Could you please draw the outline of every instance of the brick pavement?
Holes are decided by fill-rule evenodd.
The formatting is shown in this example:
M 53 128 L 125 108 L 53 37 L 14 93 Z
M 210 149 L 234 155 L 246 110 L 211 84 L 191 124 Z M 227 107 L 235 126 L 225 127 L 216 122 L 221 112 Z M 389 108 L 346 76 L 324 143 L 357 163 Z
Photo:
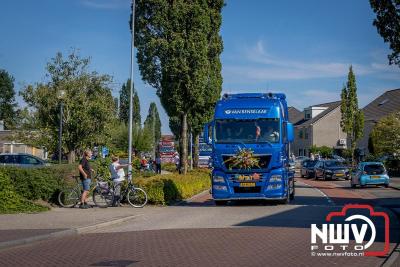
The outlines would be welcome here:
M 87 234 L 72 238 L 73 237 L 46 241 L 0 252 L 0 266 L 6 266 L 159 266 L 322 266 L 380 266 L 385 258 L 371 257 L 311 257 L 310 252 L 310 230 L 302 228 L 258 227 L 248 228 L 194 229 L 159 230 L 153 231 L 129 232 L 117 234 Z

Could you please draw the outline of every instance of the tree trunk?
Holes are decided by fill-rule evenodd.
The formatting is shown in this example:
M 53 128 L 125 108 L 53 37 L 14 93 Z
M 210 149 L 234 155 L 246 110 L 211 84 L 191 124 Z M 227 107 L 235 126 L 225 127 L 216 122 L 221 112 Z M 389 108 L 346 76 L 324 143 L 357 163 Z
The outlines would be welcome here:
M 68 160 L 68 163 L 74 163 L 76 159 L 76 157 L 75 150 L 70 150 L 72 151 L 69 151 L 67 156 Z
M 193 164 L 194 168 L 198 168 L 199 158 L 199 134 L 197 133 L 195 133 L 194 138 L 193 156 Z
M 188 142 L 187 133 L 187 114 L 185 113 L 181 115 L 181 135 L 180 154 L 180 162 L 181 174 L 185 174 L 184 175 L 187 173 L 187 160 L 188 156 L 187 152 L 187 140 Z

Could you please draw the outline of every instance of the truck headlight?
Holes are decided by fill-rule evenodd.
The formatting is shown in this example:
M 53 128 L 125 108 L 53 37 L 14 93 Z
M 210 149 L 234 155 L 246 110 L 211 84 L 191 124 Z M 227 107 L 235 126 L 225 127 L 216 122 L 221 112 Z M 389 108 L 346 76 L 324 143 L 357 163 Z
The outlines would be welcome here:
M 213 188 L 213 190 L 223 191 L 227 191 L 227 187 L 225 186 L 218 185 L 214 185 Z
M 225 183 L 225 180 L 223 176 L 216 175 L 214 176 L 213 177 L 213 182 L 216 183 Z
M 327 175 L 328 174 L 332 174 L 334 172 L 330 170 L 326 170 Z
M 281 182 L 282 180 L 282 176 L 280 175 L 272 175 L 269 181 L 272 182 Z
M 280 184 L 270 184 L 269 186 L 268 184 L 267 190 L 274 190 L 279 189 L 283 186 Z

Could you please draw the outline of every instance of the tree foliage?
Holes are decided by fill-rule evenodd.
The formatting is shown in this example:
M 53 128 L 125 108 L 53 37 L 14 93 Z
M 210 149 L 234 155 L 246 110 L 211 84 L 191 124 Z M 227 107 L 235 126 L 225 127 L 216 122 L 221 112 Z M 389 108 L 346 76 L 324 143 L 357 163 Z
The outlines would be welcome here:
M 388 57 L 390 64 L 397 64 L 400 68 L 400 0 L 370 0 L 371 7 L 376 14 L 376 18 L 372 24 L 377 28 L 378 33 L 383 37 L 384 41 L 390 44 L 390 47 L 393 52 Z
M 347 85 L 343 87 L 341 94 L 341 119 L 340 124 L 344 132 L 347 133 L 350 143 L 352 153 L 354 156 L 354 151 L 356 146 L 356 142 L 363 136 L 364 118 L 364 114 L 358 107 L 357 89 L 355 76 L 353 72 L 352 65 L 349 69 Z
M 376 155 L 387 154 L 393 155 L 394 154 L 400 155 L 400 112 L 397 112 L 385 117 L 378 122 L 373 129 L 370 136 L 373 144 L 374 151 Z
M 122 85 L 120 92 L 119 118 L 120 120 L 121 121 L 127 124 L 129 123 L 129 110 L 130 102 L 129 98 L 130 92 L 130 79 L 128 79 L 127 82 Z M 140 103 L 139 98 L 137 93 L 134 88 L 133 93 L 133 124 L 136 125 L 141 125 Z
M 161 122 L 159 114 L 156 105 L 153 101 L 150 105 L 147 117 L 144 123 L 144 127 L 149 129 L 150 133 L 153 138 L 153 144 L 158 144 L 159 141 L 161 137 Z
M 214 82 L 221 77 L 214 73 L 220 71 L 219 56 L 222 51 L 222 42 L 219 33 L 219 27 L 221 23 L 221 11 L 224 4 L 223 0 L 207 1 L 198 0 L 194 1 L 179 0 L 175 1 L 157 0 L 138 0 L 136 11 L 135 41 L 138 51 L 138 64 L 143 80 L 155 88 L 163 106 L 169 116 L 180 118 L 181 154 L 181 164 L 184 174 L 186 173 L 188 116 L 196 110 L 206 106 L 207 101 L 214 98 L 214 94 L 207 92 L 207 87 L 212 88 L 221 81 Z
M 118 154 L 123 153 L 128 153 L 128 126 L 123 122 L 117 122 L 114 123 L 111 129 L 111 136 L 110 147 L 114 152 Z M 142 128 L 138 125 L 134 125 L 132 133 L 133 148 L 139 152 L 143 152 L 151 150 L 152 146 L 152 136 L 150 130 L 145 128 Z
M 81 58 L 76 51 L 72 51 L 65 59 L 61 53 L 57 53 L 56 56 L 49 61 L 46 68 L 48 81 L 44 83 L 39 83 L 32 85 L 28 85 L 21 93 L 25 101 L 33 111 L 34 120 L 35 124 L 26 132 L 25 136 L 28 142 L 45 147 L 52 152 L 56 152 L 58 140 L 60 101 L 57 97 L 58 91 L 65 90 L 65 96 L 62 101 L 64 107 L 62 143 L 63 150 L 68 153 L 69 161 L 73 161 L 77 150 L 92 146 L 95 144 L 105 144 L 110 137 L 109 132 L 111 126 L 111 122 L 116 119 L 111 90 L 108 85 L 111 81 L 111 77 L 107 75 L 100 75 L 96 72 L 88 70 L 90 62 L 90 58 Z
M 14 79 L 6 70 L 0 69 L 0 120 L 3 120 L 6 128 L 11 128 L 15 125 L 16 117 L 16 109 L 15 111 L 17 105 L 15 101 Z

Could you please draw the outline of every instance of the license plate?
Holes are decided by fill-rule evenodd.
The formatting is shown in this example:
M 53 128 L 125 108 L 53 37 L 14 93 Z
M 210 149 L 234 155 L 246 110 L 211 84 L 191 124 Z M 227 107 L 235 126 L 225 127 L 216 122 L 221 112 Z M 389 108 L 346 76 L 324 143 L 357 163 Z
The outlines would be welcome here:
M 255 187 L 256 184 L 254 183 L 240 183 L 240 187 Z
M 371 176 L 371 178 L 376 179 L 382 178 L 379 176 Z
M 343 176 L 345 175 L 341 173 L 337 173 L 337 174 L 334 175 L 336 176 Z

